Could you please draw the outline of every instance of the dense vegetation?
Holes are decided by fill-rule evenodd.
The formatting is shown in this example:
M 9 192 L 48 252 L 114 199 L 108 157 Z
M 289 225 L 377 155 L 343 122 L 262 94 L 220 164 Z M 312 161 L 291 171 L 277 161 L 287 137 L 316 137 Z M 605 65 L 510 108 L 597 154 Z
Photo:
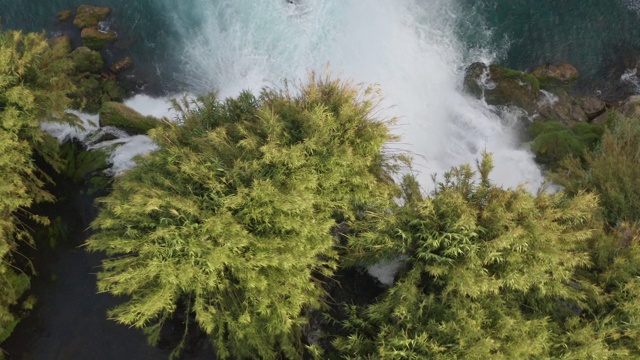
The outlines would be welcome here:
M 212 96 L 201 98 L 195 103 L 183 102 L 178 123 L 152 130 L 151 137 L 161 146 L 160 150 L 141 159 L 137 167 L 118 179 L 111 195 L 101 200 L 102 211 L 93 225 L 98 233 L 87 243 L 90 250 L 105 251 L 114 258 L 105 262 L 98 283 L 100 291 L 130 296 L 130 300 L 111 311 L 110 316 L 124 324 L 144 328 L 153 343 L 157 342 L 164 322 L 183 310 L 187 323 L 192 312 L 197 323 L 211 338 L 219 356 L 276 358 L 283 354 L 289 358 L 301 357 L 301 328 L 306 322 L 305 313 L 322 306 L 323 289 L 320 277 L 330 277 L 337 266 L 338 250 L 331 230 L 339 223 L 350 225 L 371 210 L 386 206 L 394 187 L 387 174 L 392 160 L 382 156 L 381 147 L 391 139 L 386 123 L 372 118 L 376 98 L 358 99 L 361 91 L 338 81 L 314 81 L 294 93 L 267 89 L 257 98 L 249 93 L 221 102 Z M 366 96 L 372 89 L 362 89 Z
M 266 89 L 257 96 L 246 92 L 234 99 L 219 100 L 213 95 L 174 103 L 180 116 L 149 131 L 159 150 L 138 159 L 138 166 L 116 179 L 111 193 L 98 201 L 100 213 L 92 225 L 95 231 L 86 248 L 108 254 L 98 275 L 98 290 L 122 296 L 122 303 L 106 315 L 123 324 L 143 329 L 151 343 L 158 343 L 168 322 L 182 323 L 184 337 L 172 355 L 178 355 L 192 332 L 204 332 L 221 358 L 300 358 L 304 356 L 383 359 L 508 359 L 519 358 L 618 359 L 640 357 L 640 133 L 640 119 L 617 116 L 604 125 L 537 123 L 531 128 L 533 150 L 550 171 L 550 179 L 564 188 L 556 194 L 532 194 L 521 188 L 504 190 L 490 182 L 491 156 L 485 153 L 474 171 L 468 164 L 455 167 L 445 174 L 427 197 L 411 174 L 397 180 L 397 171 L 411 162 L 405 156 L 383 151 L 386 144 L 396 139 L 388 132 L 392 121 L 376 118 L 377 93 L 373 88 L 359 88 L 337 80 L 312 78 L 309 83 L 293 90 Z M 45 189 L 48 178 L 36 164 L 37 159 L 75 174 L 78 168 L 101 166 L 82 158 L 63 164 L 57 144 L 38 128 L 43 120 L 67 121 L 63 112 L 69 105 L 68 94 L 74 89 L 67 75 L 72 69 L 65 52 L 48 44 L 43 35 L 6 32 L 0 35 L 0 289 L 0 342 L 5 339 L 33 301 L 28 296 L 30 264 L 19 255 L 19 244 L 33 244 L 28 224 L 48 221 L 29 210 L 35 203 L 54 200 Z M 376 297 L 335 303 L 331 297 L 336 272 L 392 259 L 403 263 L 393 284 Z
M 20 319 L 18 314 L 32 306 L 33 300 L 22 298 L 29 285 L 30 263 L 19 255 L 18 248 L 21 243 L 32 244 L 32 237 L 28 227 L 30 223 L 47 223 L 46 219 L 30 212 L 30 207 L 35 203 L 54 200 L 44 188 L 48 178 L 36 165 L 35 156 L 39 157 L 57 169 L 62 165 L 57 153 L 57 142 L 40 130 L 39 125 L 42 121 L 65 121 L 63 111 L 68 107 L 69 101 L 67 95 L 74 88 L 67 76 L 72 69 L 62 50 L 55 46 L 50 46 L 43 34 L 10 32 L 0 33 L 0 155 L 0 236 L 0 321 L 0 343 L 7 337 Z

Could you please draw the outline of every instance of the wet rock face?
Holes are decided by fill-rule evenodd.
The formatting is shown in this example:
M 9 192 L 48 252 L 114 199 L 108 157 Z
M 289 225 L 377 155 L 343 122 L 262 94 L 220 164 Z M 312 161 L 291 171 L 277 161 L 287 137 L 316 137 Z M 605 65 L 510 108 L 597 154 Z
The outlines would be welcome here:
M 465 76 L 464 84 L 467 91 L 477 97 L 484 97 L 487 103 L 493 105 L 513 105 L 528 111 L 534 111 L 540 96 L 539 92 L 540 88 L 538 80 L 532 75 L 519 71 L 510 69 L 497 65 L 492 65 L 488 66 L 481 63 L 473 63 L 467 70 Z
M 76 16 L 73 21 L 74 25 L 82 29 L 89 27 L 97 27 L 99 22 L 104 20 L 109 15 L 110 11 L 110 7 L 102 7 L 94 6 L 83 4 L 78 7 L 77 10 Z

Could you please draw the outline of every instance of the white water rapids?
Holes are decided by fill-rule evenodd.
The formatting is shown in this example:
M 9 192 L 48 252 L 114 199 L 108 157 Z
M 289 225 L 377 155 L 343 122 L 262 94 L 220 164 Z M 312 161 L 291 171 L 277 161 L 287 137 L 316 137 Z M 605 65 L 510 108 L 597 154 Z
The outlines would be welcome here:
M 495 166 L 492 178 L 497 184 L 512 187 L 527 181 L 531 190 L 537 189 L 543 178 L 530 153 L 516 140 L 508 121 L 495 115 L 487 105 L 464 94 L 461 90 L 464 68 L 471 60 L 491 60 L 487 57 L 474 56 L 456 36 L 456 27 L 463 13 L 454 0 L 297 0 L 292 3 L 285 0 L 193 0 L 186 2 L 162 0 L 174 28 L 166 30 L 176 36 L 175 52 L 181 59 L 181 76 L 195 94 L 216 90 L 221 97 L 234 96 L 246 89 L 257 92 L 264 86 L 282 86 L 285 80 L 295 83 L 306 80 L 310 71 L 325 72 L 329 63 L 332 75 L 364 84 L 378 84 L 385 99 L 381 116 L 399 118 L 393 131 L 402 137 L 401 143 L 388 145 L 389 151 L 407 150 L 414 155 L 414 167 L 424 189 L 432 188 L 431 174 L 441 174 L 452 166 L 476 162 L 484 148 L 493 154 Z M 131 156 L 153 150 L 153 145 L 138 138 L 121 140 L 125 143 L 112 157 L 116 173 L 132 165 Z M 166 113 L 167 102 L 154 102 L 139 96 L 128 104 L 144 114 Z
M 183 40 L 179 51 L 182 55 L 185 80 L 198 92 L 216 90 L 221 97 L 234 96 L 246 88 L 257 93 L 263 86 L 282 86 L 284 79 L 295 82 L 306 80 L 310 71 L 324 72 L 329 63 L 332 75 L 362 83 L 379 85 L 385 98 L 385 117 L 398 117 L 398 125 L 392 130 L 402 137 L 401 144 L 392 144 L 389 148 L 407 150 L 415 155 L 414 165 L 424 188 L 431 188 L 430 174 L 441 174 L 452 166 L 464 163 L 474 163 L 484 149 L 493 153 L 496 168 L 492 177 L 498 184 L 511 187 L 526 181 L 532 191 L 540 185 L 542 176 L 530 153 L 517 142 L 506 120 L 499 118 L 484 104 L 463 94 L 461 90 L 464 69 L 469 53 L 454 34 L 460 11 L 454 0 L 297 0 L 293 4 L 283 0 L 194 0 L 189 2 L 167 4 L 174 17 L 174 23 Z

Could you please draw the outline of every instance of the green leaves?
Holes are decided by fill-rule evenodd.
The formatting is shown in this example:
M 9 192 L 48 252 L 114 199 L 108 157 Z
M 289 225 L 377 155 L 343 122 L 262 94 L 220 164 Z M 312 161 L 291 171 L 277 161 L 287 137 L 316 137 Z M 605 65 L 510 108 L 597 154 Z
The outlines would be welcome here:
M 182 301 L 193 305 L 187 312 L 210 337 L 220 357 L 298 358 L 303 350 L 300 340 L 308 309 L 321 307 L 323 292 L 318 276 L 330 276 L 337 266 L 335 244 L 331 231 L 338 221 L 360 218 L 362 210 L 388 204 L 395 190 L 393 185 L 382 180 L 382 172 L 388 161 L 381 154 L 382 144 L 391 139 L 386 124 L 371 117 L 372 100 L 360 101 L 359 90 L 338 81 L 313 81 L 295 93 L 265 89 L 258 99 L 248 93 L 220 102 L 212 96 L 200 98 L 196 103 L 176 103 L 180 112 L 178 124 L 152 130 L 151 135 L 161 148 L 156 152 L 140 159 L 138 166 L 116 181 L 112 194 L 101 200 L 102 210 L 92 226 L 98 231 L 87 243 L 89 250 L 106 252 L 114 257 L 105 261 L 99 276 L 98 289 L 131 298 L 110 313 L 118 322 L 146 329 L 151 339 L 157 341 L 162 321 L 175 312 Z
M 361 357 L 389 359 L 404 358 L 428 358 L 439 359 L 462 358 L 504 358 L 552 357 L 561 354 L 552 352 L 550 342 L 560 333 L 554 323 L 564 317 L 576 317 L 575 309 L 584 308 L 586 296 L 575 279 L 576 273 L 590 265 L 589 255 L 583 248 L 592 235 L 589 227 L 597 204 L 595 197 L 581 194 L 571 199 L 562 194 L 532 196 L 523 189 L 508 190 L 495 187 L 487 180 L 492 163 L 488 154 L 479 165 L 480 182 L 476 185 L 474 174 L 467 165 L 452 169 L 437 186 L 432 198 L 416 199 L 412 192 L 412 199 L 370 233 L 350 237 L 350 241 L 356 248 L 386 246 L 389 252 L 401 250 L 408 257 L 409 269 L 378 302 L 354 312 L 345 324 L 350 336 L 337 338 L 334 343 L 345 354 L 354 353 Z
M 8 336 L 20 318 L 15 313 L 30 309 L 34 299 L 19 302 L 29 285 L 29 279 L 24 269 L 17 268 L 14 259 L 20 241 L 31 242 L 31 235 L 25 223 L 27 219 L 40 223 L 47 223 L 46 219 L 31 214 L 28 209 L 35 202 L 52 201 L 53 197 L 43 189 L 47 179 L 46 175 L 36 167 L 33 157 L 35 152 L 56 168 L 61 164 L 57 154 L 57 143 L 49 138 L 39 127 L 42 120 L 61 119 L 68 102 L 66 95 L 72 87 L 66 75 L 68 61 L 58 54 L 49 45 L 43 34 L 8 31 L 0 33 L 0 172 L 0 255 L 0 306 L 0 343 Z

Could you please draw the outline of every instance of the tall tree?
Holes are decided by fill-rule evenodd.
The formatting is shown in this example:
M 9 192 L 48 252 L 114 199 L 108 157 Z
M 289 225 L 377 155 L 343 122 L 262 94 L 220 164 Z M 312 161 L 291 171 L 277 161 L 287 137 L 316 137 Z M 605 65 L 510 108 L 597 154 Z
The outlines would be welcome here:
M 128 296 L 128 300 L 108 313 L 120 323 L 144 329 L 152 343 L 158 341 L 163 323 L 181 310 L 185 313 L 185 336 L 192 314 L 199 327 L 209 335 L 220 358 L 276 358 L 282 356 L 298 359 L 301 355 L 301 326 L 306 323 L 305 311 L 322 305 L 323 288 L 319 276 L 330 276 L 336 267 L 336 242 L 330 230 L 339 222 L 354 223 L 369 209 L 386 206 L 395 189 L 386 172 L 392 159 L 383 155 L 382 146 L 391 139 L 387 122 L 373 117 L 378 97 L 369 89 L 360 89 L 339 81 L 315 80 L 295 91 L 264 90 L 258 98 L 245 92 L 236 99 L 218 100 L 213 96 L 204 97 L 193 103 L 176 104 L 181 114 L 178 121 L 152 131 L 151 136 L 159 145 L 158 151 L 139 159 L 138 166 L 116 180 L 113 193 L 100 200 L 101 210 L 93 225 L 96 233 L 87 243 L 89 250 L 106 252 L 110 255 L 98 277 L 98 290 Z
M 33 155 L 37 154 L 56 167 L 61 163 L 56 155 L 57 143 L 40 129 L 40 122 L 48 120 L 64 121 L 65 117 L 63 113 L 69 103 L 67 95 L 73 88 L 67 75 L 73 69 L 64 52 L 59 46 L 51 46 L 43 34 L 30 33 L 26 35 L 15 31 L 0 32 L 0 175 L 0 259 L 0 317 L 0 343 L 8 336 L 20 318 L 10 308 L 20 308 L 19 300 L 29 286 L 27 271 L 16 262 L 18 245 L 22 242 L 31 242 L 31 236 L 24 224 L 28 219 L 43 223 L 47 220 L 31 214 L 28 207 L 39 201 L 52 201 L 52 196 L 43 189 L 47 177 L 36 165 Z M 21 304 L 29 307 L 30 300 Z

